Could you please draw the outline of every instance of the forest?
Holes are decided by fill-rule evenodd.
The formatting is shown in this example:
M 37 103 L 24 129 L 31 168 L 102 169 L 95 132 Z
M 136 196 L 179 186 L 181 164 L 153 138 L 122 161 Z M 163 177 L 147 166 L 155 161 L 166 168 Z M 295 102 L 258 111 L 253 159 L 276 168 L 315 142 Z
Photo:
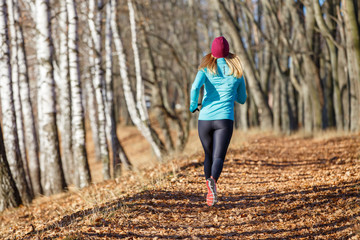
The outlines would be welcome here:
M 265 132 L 271 131 L 288 136 L 299 131 L 310 135 L 329 130 L 352 134 L 360 132 L 360 0 L 119 0 L 0 0 L 0 120 L 0 211 L 32 202 L 38 196 L 47 196 L 65 191 L 69 186 L 88 187 L 92 182 L 86 146 L 86 135 L 91 133 L 96 161 L 101 163 L 103 180 L 119 178 L 124 170 L 133 171 L 133 158 L 127 154 L 117 134 L 125 126 L 134 126 L 150 146 L 155 157 L 161 162 L 169 155 L 182 152 L 188 143 L 190 132 L 196 129 L 198 113 L 192 114 L 189 110 L 191 85 L 196 75 L 201 58 L 209 52 L 212 40 L 218 36 L 226 36 L 230 45 L 230 52 L 237 54 L 242 62 L 248 98 L 244 105 L 235 104 L 235 128 L 244 132 L 254 129 Z

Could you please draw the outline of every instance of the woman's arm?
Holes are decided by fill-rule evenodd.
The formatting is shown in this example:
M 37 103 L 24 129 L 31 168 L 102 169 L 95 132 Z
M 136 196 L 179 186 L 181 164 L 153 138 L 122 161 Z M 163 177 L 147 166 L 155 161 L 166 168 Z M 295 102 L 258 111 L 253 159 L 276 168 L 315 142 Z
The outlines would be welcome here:
M 237 89 L 236 101 L 241 104 L 244 104 L 247 98 L 246 89 L 244 78 L 243 75 L 240 79 L 240 83 Z
M 193 112 L 195 111 L 198 106 L 198 101 L 200 89 L 203 84 L 204 84 L 206 77 L 206 75 L 204 71 L 203 70 L 199 70 L 197 74 L 195 79 L 192 85 L 190 97 L 190 111 Z

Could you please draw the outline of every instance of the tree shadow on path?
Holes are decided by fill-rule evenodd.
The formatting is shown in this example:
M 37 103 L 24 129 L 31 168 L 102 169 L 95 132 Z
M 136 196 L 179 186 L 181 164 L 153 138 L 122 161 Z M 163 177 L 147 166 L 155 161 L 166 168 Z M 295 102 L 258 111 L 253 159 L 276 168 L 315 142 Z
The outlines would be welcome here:
M 193 237 L 204 238 L 259 238 L 264 235 L 268 237 L 263 239 L 284 239 L 325 237 L 331 234 L 354 228 L 354 219 L 360 216 L 359 210 L 355 211 L 350 215 L 344 215 L 327 222 L 311 225 L 296 226 L 296 223 L 301 216 L 297 216 L 300 210 L 306 213 L 328 210 L 330 215 L 332 206 L 347 208 L 346 204 L 351 204 L 354 198 L 359 199 L 359 181 L 345 182 L 338 186 L 318 186 L 312 189 L 291 191 L 282 193 L 259 194 L 255 192 L 225 197 L 220 197 L 220 203 L 212 207 L 205 206 L 204 194 L 200 192 L 156 190 L 147 190 L 128 197 L 122 198 L 99 207 L 76 212 L 65 216 L 60 220 L 53 223 L 40 230 L 27 233 L 28 237 L 47 232 L 55 228 L 62 228 L 81 221 L 86 217 L 101 213 L 120 212 L 126 209 L 134 219 L 143 214 L 146 219 L 137 223 L 123 221 L 120 228 L 128 230 L 124 233 L 107 233 L 83 232 L 76 237 L 93 238 L 109 237 L 114 238 L 124 238 L 128 237 L 141 238 L 189 238 Z M 284 222 L 284 226 L 292 222 L 293 227 L 256 229 L 249 231 L 249 227 L 279 222 L 281 218 Z M 272 211 L 256 211 L 250 220 L 240 214 L 254 209 L 261 204 Z M 99 227 L 105 227 L 116 221 L 111 219 L 102 223 Z M 159 234 L 147 232 L 151 228 L 159 229 Z M 231 211 L 237 213 L 233 220 L 229 219 Z M 345 235 L 342 239 L 349 239 L 354 233 Z M 162 219 L 153 220 L 154 216 L 161 216 Z M 214 216 L 219 216 L 219 221 L 213 221 Z M 183 232 L 187 228 L 191 228 L 192 232 Z M 316 199 L 310 200 L 315 193 Z M 340 206 L 343 202 L 345 206 Z M 340 198 L 341 203 L 337 202 Z

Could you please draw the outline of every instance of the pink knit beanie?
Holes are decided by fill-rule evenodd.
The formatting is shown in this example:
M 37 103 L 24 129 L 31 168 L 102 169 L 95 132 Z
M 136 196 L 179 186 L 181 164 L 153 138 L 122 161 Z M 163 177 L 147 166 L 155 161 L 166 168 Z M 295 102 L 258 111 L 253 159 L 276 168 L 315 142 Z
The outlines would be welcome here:
M 211 52 L 214 57 L 219 58 L 223 58 L 228 56 L 229 52 L 229 45 L 227 41 L 224 37 L 220 36 L 220 37 L 215 38 L 212 43 Z

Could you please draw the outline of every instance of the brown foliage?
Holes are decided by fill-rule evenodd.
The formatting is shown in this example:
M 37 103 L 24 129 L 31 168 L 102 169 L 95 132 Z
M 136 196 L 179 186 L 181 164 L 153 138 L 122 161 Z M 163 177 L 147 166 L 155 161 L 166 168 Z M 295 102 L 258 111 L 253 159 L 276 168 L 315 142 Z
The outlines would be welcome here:
M 268 136 L 264 137 L 252 137 L 240 146 L 233 147 L 229 150 L 223 172 L 218 184 L 219 203 L 213 207 L 208 207 L 205 203 L 206 188 L 203 175 L 202 156 L 198 154 L 185 158 L 178 158 L 136 176 L 129 174 L 116 180 L 94 185 L 79 192 L 73 191 L 51 197 L 38 199 L 30 206 L 6 211 L 0 215 L 0 238 L 21 238 L 112 239 L 122 238 L 133 239 L 183 238 L 202 239 L 206 238 L 221 239 L 297 239 L 358 239 L 360 228 L 360 182 L 359 167 L 360 135 L 322 139 Z

